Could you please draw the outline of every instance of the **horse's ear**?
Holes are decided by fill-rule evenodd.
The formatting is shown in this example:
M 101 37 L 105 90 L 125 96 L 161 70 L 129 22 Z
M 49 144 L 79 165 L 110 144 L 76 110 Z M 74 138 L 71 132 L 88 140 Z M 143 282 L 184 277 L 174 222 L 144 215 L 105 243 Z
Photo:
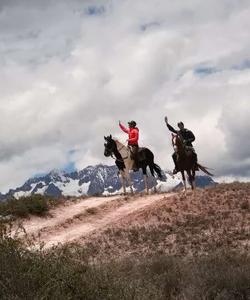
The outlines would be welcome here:
M 112 135 L 110 133 L 110 139 L 112 139 Z
M 104 136 L 104 140 L 107 140 L 107 137 Z

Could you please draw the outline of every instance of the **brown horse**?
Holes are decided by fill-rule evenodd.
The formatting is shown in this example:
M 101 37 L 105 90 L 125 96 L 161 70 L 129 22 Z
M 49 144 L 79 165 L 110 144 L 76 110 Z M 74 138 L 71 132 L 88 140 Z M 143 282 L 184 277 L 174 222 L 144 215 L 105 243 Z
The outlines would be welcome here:
M 195 172 L 199 170 L 200 170 L 207 174 L 207 175 L 214 176 L 207 169 L 207 168 L 201 165 L 197 162 L 196 154 L 190 149 L 190 150 L 186 148 L 180 136 L 175 134 L 172 134 L 172 143 L 175 153 L 177 157 L 177 166 L 179 171 L 181 172 L 184 186 L 186 192 L 186 184 L 185 171 L 186 171 L 188 176 L 188 180 L 191 186 L 192 190 L 195 188 Z

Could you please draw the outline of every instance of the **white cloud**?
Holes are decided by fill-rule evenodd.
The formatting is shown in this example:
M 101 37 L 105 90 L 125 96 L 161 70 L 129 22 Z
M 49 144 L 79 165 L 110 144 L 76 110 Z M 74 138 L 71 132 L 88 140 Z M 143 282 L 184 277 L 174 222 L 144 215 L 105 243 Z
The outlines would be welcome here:
M 162 118 L 167 114 L 173 126 L 181 119 L 198 136 L 195 145 L 202 163 L 214 168 L 218 176 L 249 176 L 249 143 L 247 137 L 249 130 L 249 68 L 240 67 L 249 58 L 250 44 L 250 6 L 247 1 L 234 1 L 230 0 L 203 2 L 194 0 L 190 1 L 83 1 L 28 1 L 21 4 L 16 1 L 2 3 L 0 18 L 1 31 L 0 58 L 0 106 L 1 110 L 0 127 L 0 146 L 3 172 L 0 191 L 12 187 L 36 173 L 66 165 L 69 151 L 74 150 L 73 160 L 78 168 L 97 162 L 109 162 L 103 155 L 103 136 L 111 133 L 125 140 L 126 136 L 118 129 L 118 120 L 125 122 L 134 118 L 140 127 L 141 143 L 151 148 L 155 154 L 156 161 L 164 167 L 172 168 L 170 136 Z M 215 72 L 195 72 L 200 67 L 212 68 Z M 47 149 L 46 160 L 43 153 L 39 149 Z M 36 158 L 30 160 L 28 153 Z

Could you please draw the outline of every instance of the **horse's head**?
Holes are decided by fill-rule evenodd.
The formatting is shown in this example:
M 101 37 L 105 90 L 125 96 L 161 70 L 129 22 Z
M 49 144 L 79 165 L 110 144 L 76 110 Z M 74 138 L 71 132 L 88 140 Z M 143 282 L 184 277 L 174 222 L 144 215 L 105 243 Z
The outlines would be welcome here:
M 175 152 L 177 152 L 183 149 L 184 145 L 183 146 L 183 142 L 181 138 L 178 134 L 173 134 L 172 132 L 172 144 Z
M 106 137 L 104 136 L 105 143 L 104 144 L 104 156 L 108 157 L 111 156 L 116 148 L 116 144 L 114 140 L 112 139 L 112 135 Z

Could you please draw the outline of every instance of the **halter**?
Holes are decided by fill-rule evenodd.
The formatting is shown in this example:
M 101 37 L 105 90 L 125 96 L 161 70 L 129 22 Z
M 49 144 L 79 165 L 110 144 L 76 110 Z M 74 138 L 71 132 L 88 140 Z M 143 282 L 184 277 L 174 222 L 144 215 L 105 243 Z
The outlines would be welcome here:
M 126 157 L 122 157 L 122 160 L 117 158 L 113 156 L 113 151 L 112 150 L 108 148 L 108 149 L 111 153 L 111 157 L 115 160 L 120 161 L 118 162 L 123 162 L 124 164 L 124 159 L 126 159 L 130 156 L 127 155 Z M 126 148 L 126 146 L 122 144 L 122 146 L 118 149 L 117 147 L 117 151 L 120 152 L 120 150 L 123 150 L 121 149 Z

